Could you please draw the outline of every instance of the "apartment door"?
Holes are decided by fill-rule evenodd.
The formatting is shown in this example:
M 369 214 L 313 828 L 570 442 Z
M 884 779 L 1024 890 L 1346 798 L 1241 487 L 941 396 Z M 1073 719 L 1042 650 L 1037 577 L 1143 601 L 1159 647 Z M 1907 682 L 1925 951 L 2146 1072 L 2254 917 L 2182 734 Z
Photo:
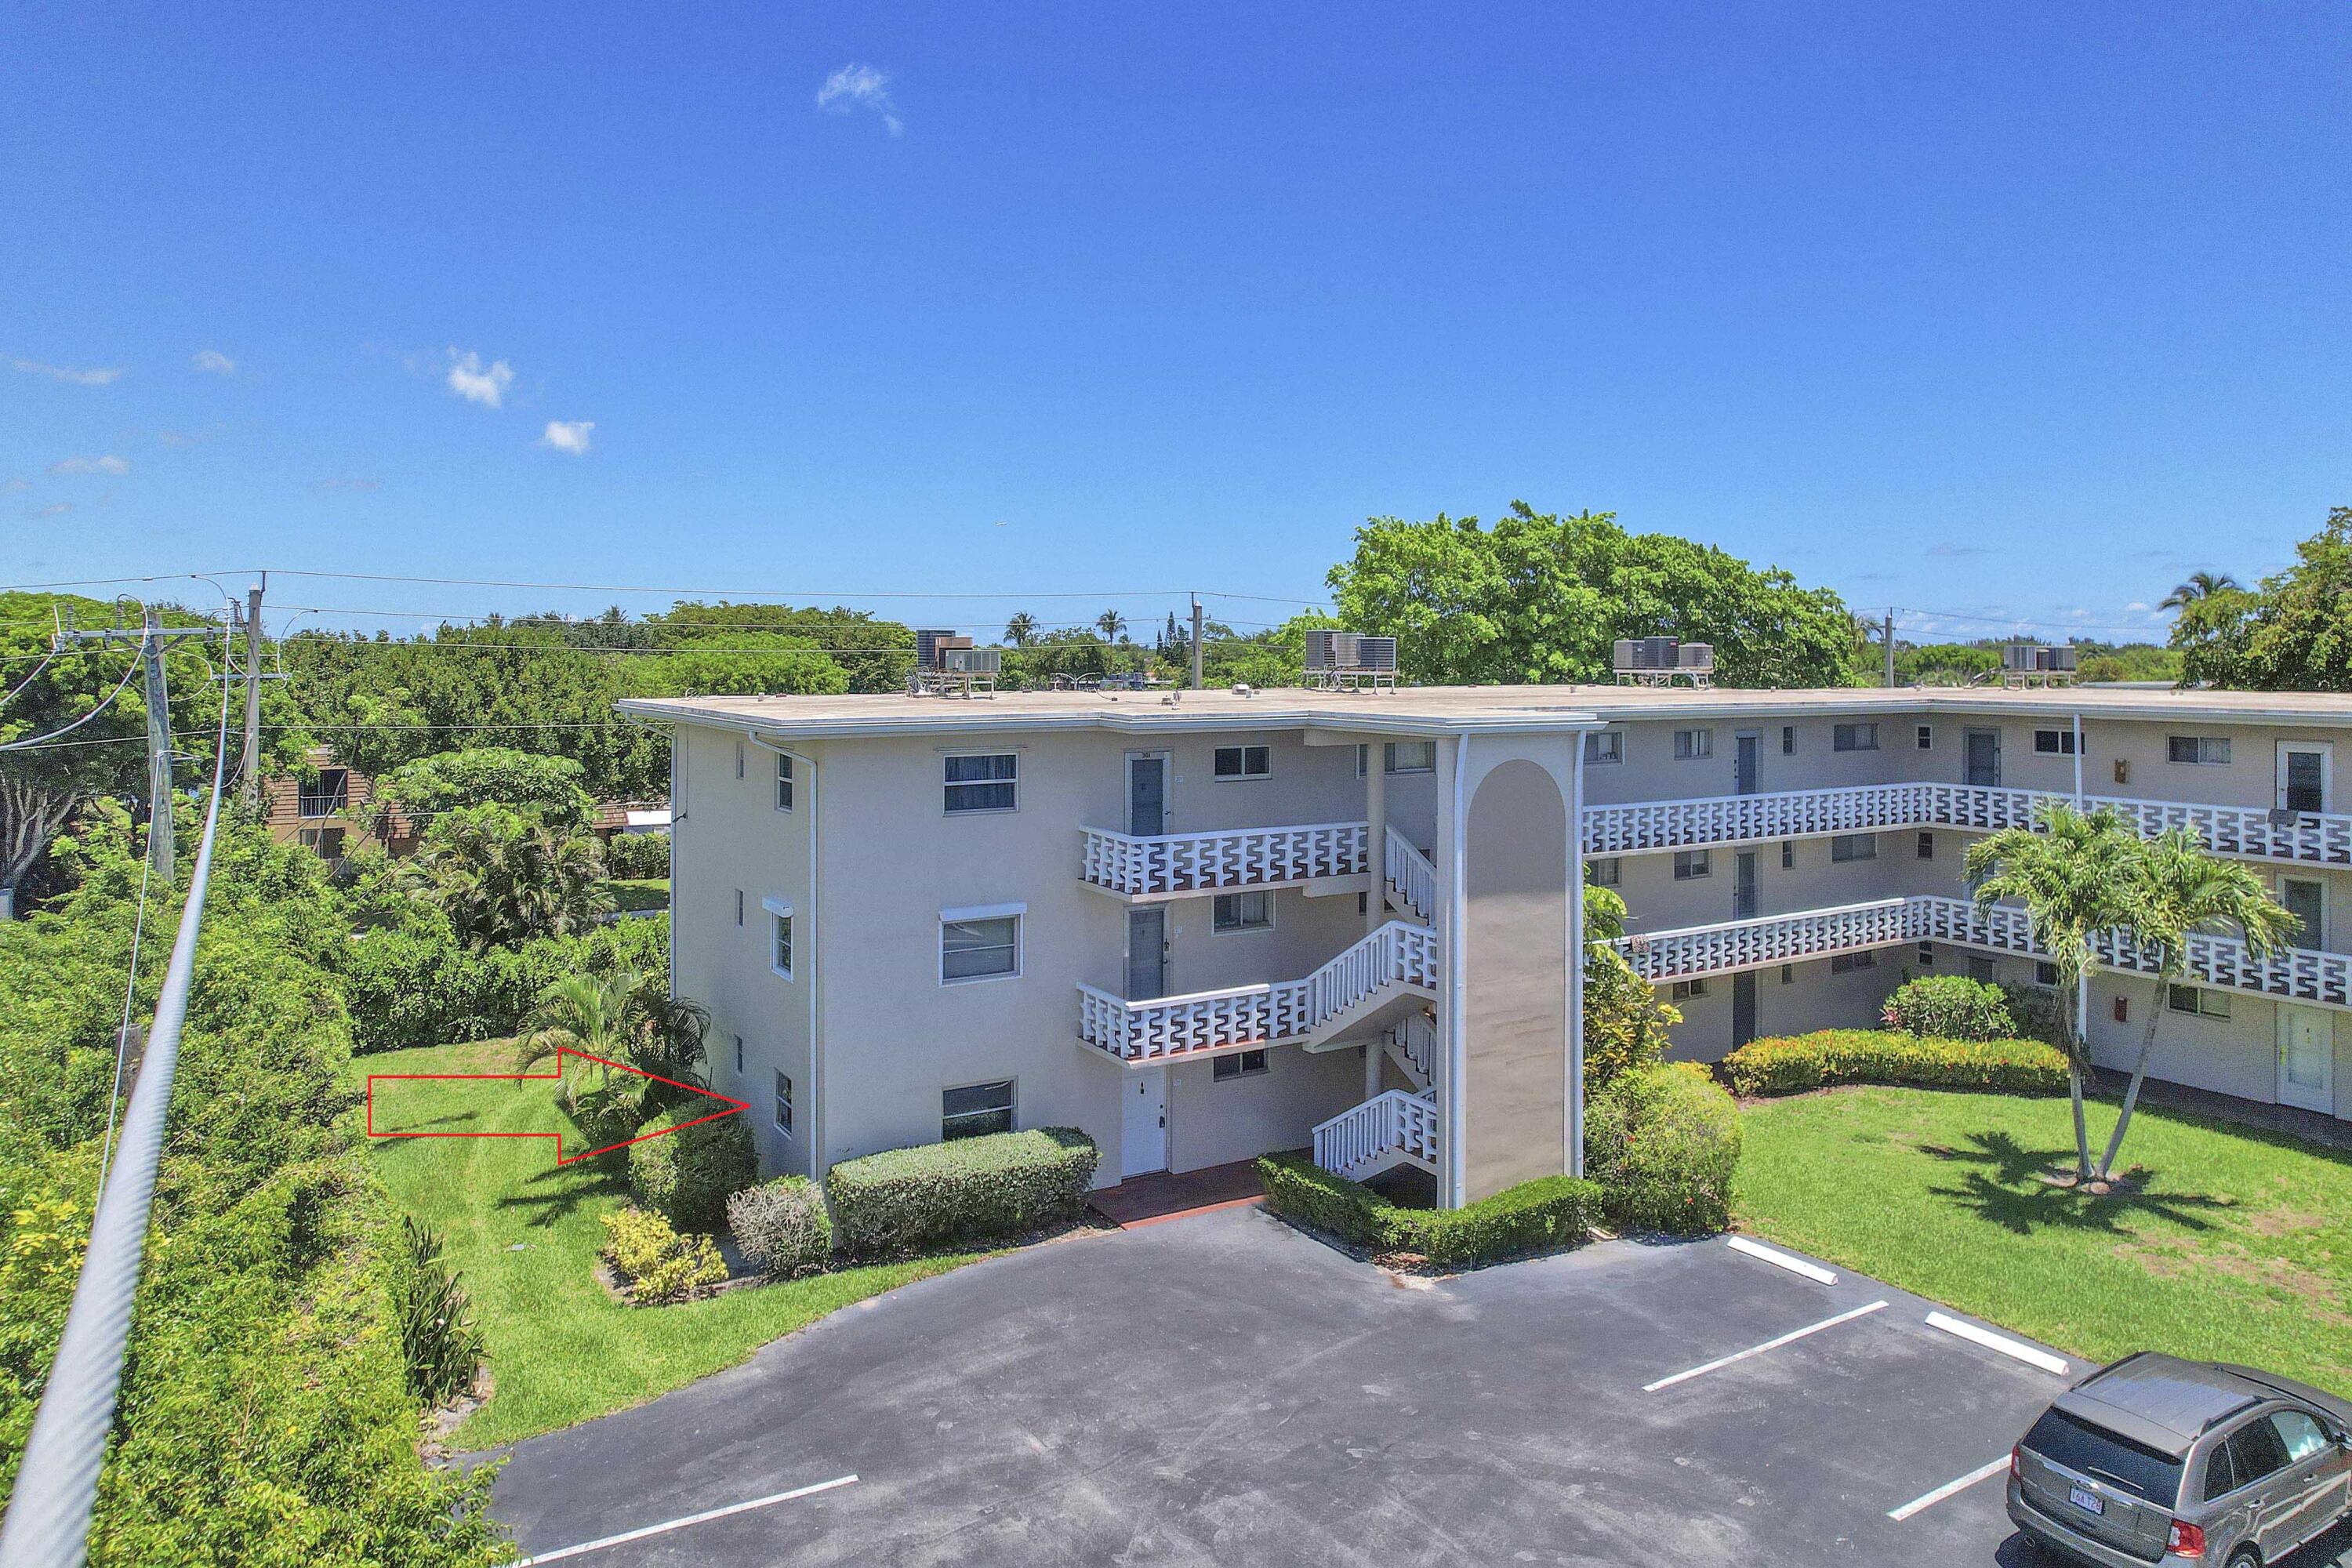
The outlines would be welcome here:
M 1167 1166 L 1166 1110 L 1166 1069 L 1162 1068 L 1127 1072 L 1129 1083 L 1122 1124 L 1122 1177 L 1131 1177 L 1164 1170 Z
M 1735 752 L 1735 793 L 1742 795 L 1757 794 L 1759 787 L 1760 736 L 1758 731 L 1740 731 L 1736 735 Z
M 1132 908 L 1128 914 L 1128 943 L 1125 994 L 1128 1001 L 1153 1000 L 1166 994 L 1167 940 L 1167 910 L 1163 904 Z
M 2333 1114 L 2333 1027 L 2329 1012 L 2318 1008 L 2282 1004 L 2277 1007 L 2279 1037 L 2278 1099 L 2283 1104 Z
M 2330 809 L 2332 788 L 2332 745 L 2326 742 L 2280 742 L 2277 750 L 2276 806 L 2283 810 L 2303 813 L 2324 813 Z
M 1964 738 L 1965 756 L 1965 782 L 1971 785 L 1997 787 L 2000 782 L 2000 736 L 1997 730 L 1972 729 L 1966 730 Z
M 1128 775 L 1128 834 L 1138 837 L 1156 837 L 1165 832 L 1169 757 L 1163 752 L 1129 754 L 1127 759 Z
M 1733 918 L 1740 920 L 1753 918 L 1759 911 L 1758 854 L 1751 850 L 1742 850 L 1736 855 L 1733 896 Z
M 1732 977 L 1732 1047 L 1736 1049 L 1758 1038 L 1758 1004 L 1757 972 L 1742 970 Z

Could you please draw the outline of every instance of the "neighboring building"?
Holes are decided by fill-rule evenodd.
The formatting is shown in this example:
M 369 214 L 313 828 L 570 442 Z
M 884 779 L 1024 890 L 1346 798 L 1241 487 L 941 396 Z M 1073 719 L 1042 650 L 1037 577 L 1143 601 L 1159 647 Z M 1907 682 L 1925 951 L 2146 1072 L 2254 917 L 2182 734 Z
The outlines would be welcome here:
M 660 699 L 621 706 L 674 729 L 674 986 L 709 1007 L 715 1086 L 753 1101 L 764 1166 L 804 1173 L 871 1151 L 1007 1127 L 1076 1124 L 1103 1147 L 1102 1181 L 1300 1147 L 1351 1175 L 1412 1163 L 1454 1204 L 1580 1163 L 1580 867 L 1629 901 L 1628 959 L 1685 1011 L 1675 1055 L 1710 1060 L 1755 1036 L 1867 1023 L 1906 973 L 1961 972 L 2031 985 L 2042 977 L 2021 912 L 1974 908 L 1960 870 L 1964 845 L 2053 797 L 2116 805 L 2146 830 L 2193 824 L 2214 849 L 2256 861 L 2306 926 L 2296 950 L 2259 963 L 2227 937 L 2199 938 L 2188 983 L 2171 989 L 2158 1076 L 2231 1095 L 2351 1117 L 2352 926 L 2352 816 L 2334 811 L 2333 746 L 2352 726 L 2352 699 L 2052 688 L 1759 691 L 1624 687 L 1527 687 L 1129 697 L 1039 691 L 974 701 L 898 696 Z M 2151 981 L 2103 973 L 2090 989 L 2094 1054 L 2114 1063 L 2137 1048 Z
M 270 773 L 262 784 L 265 823 L 277 842 L 298 844 L 335 863 L 365 845 L 379 844 L 393 855 L 405 855 L 415 850 L 418 826 L 397 810 L 373 810 L 374 781 L 368 775 L 340 763 L 329 747 L 313 747 L 306 756 L 312 777 Z

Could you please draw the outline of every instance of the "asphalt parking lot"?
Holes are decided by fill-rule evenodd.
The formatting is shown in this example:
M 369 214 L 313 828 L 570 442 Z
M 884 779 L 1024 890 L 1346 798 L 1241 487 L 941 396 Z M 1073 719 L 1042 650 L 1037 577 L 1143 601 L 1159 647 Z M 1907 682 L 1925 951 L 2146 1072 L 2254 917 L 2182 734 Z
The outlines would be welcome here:
M 1435 1282 L 1400 1283 L 1248 1207 L 1053 1243 L 911 1286 L 768 1347 L 750 1363 L 644 1406 L 518 1446 L 497 1480 L 494 1508 L 536 1560 L 615 1568 L 652 1564 L 1008 1563 L 1434 1564 L 2026 1564 L 2035 1560 L 2005 1521 L 1999 1473 L 2010 1447 L 2065 1379 L 1927 1325 L 1933 1304 L 1855 1276 L 1825 1286 L 1713 1241 L 1663 1246 L 1622 1242 Z

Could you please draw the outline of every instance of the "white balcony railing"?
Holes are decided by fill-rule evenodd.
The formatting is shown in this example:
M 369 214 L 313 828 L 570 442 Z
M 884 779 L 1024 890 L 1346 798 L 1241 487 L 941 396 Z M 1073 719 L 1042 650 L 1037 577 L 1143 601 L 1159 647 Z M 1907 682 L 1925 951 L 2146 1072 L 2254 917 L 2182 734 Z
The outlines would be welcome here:
M 1383 878 L 1386 885 L 1412 912 L 1424 921 L 1433 921 L 1436 903 L 1434 866 L 1411 840 L 1391 825 L 1385 833 Z
M 1583 853 L 1599 856 L 1823 835 L 1937 826 L 1986 831 L 2030 824 L 2042 801 L 2072 801 L 2071 794 L 1934 782 L 1912 782 L 1592 806 L 1583 813 Z M 2086 795 L 2086 808 L 2112 807 L 2148 836 L 2174 827 L 2192 827 L 2217 854 L 2275 861 L 2352 867 L 2352 815 L 2274 812 L 2263 807 L 2197 805 Z
M 1133 898 L 1171 897 L 1202 892 L 1294 884 L 1319 879 L 1361 874 L 1369 871 L 1369 825 L 1359 822 L 1139 837 L 1090 827 L 1083 829 L 1082 879 L 1096 886 Z
M 1916 896 L 1625 937 L 1614 942 L 1638 973 L 1654 983 L 1696 978 L 1888 946 L 1930 941 L 2039 958 L 2026 911 L 2008 905 L 1981 909 L 1970 900 L 1935 896 Z M 2352 1008 L 2352 955 L 2289 947 L 2258 957 L 2240 939 L 2200 933 L 2188 939 L 2184 979 L 2199 984 L 2335 1007 Z M 2102 932 L 2094 944 L 2096 964 L 2110 971 L 2153 974 L 2158 970 L 2155 952 L 2139 945 L 2127 930 Z
M 1141 1065 L 1192 1055 L 1311 1038 L 1328 1026 L 1387 992 L 1433 996 L 1439 977 L 1434 939 L 1428 928 L 1391 921 L 1301 979 L 1141 1001 L 1128 1001 L 1080 983 L 1078 1037 L 1126 1064 Z
M 1343 1176 L 1369 1175 L 1398 1163 L 1408 1163 L 1434 1173 L 1439 1152 L 1439 1118 L 1433 1098 L 1391 1089 L 1315 1127 L 1311 1152 L 1317 1165 Z

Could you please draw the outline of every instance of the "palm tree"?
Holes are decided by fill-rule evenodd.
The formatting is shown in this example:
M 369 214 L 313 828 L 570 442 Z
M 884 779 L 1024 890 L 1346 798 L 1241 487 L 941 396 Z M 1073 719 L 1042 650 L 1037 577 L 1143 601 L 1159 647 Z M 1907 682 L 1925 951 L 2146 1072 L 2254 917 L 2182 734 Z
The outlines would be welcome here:
M 518 1076 L 536 1063 L 567 1051 L 635 1068 L 669 1083 L 646 1082 L 639 1092 L 639 1110 L 651 1113 L 683 1097 L 685 1089 L 703 1087 L 700 1067 L 709 1015 L 699 1004 L 670 995 L 662 978 L 624 967 L 601 974 L 574 973 L 556 978 L 541 991 L 529 1017 L 512 1065 Z M 568 1105 L 576 1105 L 579 1095 L 573 1069 L 565 1068 L 562 1091 Z M 599 1089 L 612 1088 L 611 1068 L 595 1067 Z
M 1127 619 L 1115 608 L 1106 610 L 1092 623 L 1105 643 L 1116 643 L 1123 640 L 1127 628 Z
M 2116 1124 L 2095 1173 L 2097 1180 L 2107 1180 L 2137 1106 L 2158 1032 L 2167 1012 L 2169 988 L 2185 971 L 2189 936 L 2196 932 L 2233 929 L 2254 954 L 2264 955 L 2288 942 L 2295 922 L 2252 868 L 2211 856 L 2193 828 L 2177 828 L 2147 842 L 2124 889 L 2130 938 L 2145 962 L 2152 957 L 2156 967 L 2142 1041 Z
M 2200 570 L 2191 574 L 2188 579 L 2178 585 L 2159 605 L 2159 609 L 2179 609 L 2225 592 L 2240 591 L 2241 585 L 2232 576 Z
M 1004 639 L 1011 647 L 1026 648 L 1037 638 L 1040 626 L 1035 616 L 1025 611 L 1015 613 L 1009 618 L 1004 630 Z
M 2084 814 L 2064 802 L 2047 802 L 2037 810 L 2033 826 L 2001 829 L 1968 848 L 1964 867 L 1980 910 L 2006 898 L 2023 904 L 2034 942 L 2057 973 L 2076 1144 L 2078 1179 L 2087 1183 L 2093 1176 L 2084 1107 L 2084 1083 L 2089 1065 L 2079 1005 L 2080 982 L 2094 972 L 2094 942 L 2101 934 L 2129 921 L 2127 891 L 2143 847 L 2137 835 L 2109 807 Z
M 585 929 L 614 909 L 601 853 L 593 837 L 535 821 L 516 822 L 509 816 L 485 813 L 460 815 L 442 826 L 417 861 L 414 875 L 425 897 L 446 910 L 459 939 L 476 947 L 515 943 L 538 936 L 570 934 Z

